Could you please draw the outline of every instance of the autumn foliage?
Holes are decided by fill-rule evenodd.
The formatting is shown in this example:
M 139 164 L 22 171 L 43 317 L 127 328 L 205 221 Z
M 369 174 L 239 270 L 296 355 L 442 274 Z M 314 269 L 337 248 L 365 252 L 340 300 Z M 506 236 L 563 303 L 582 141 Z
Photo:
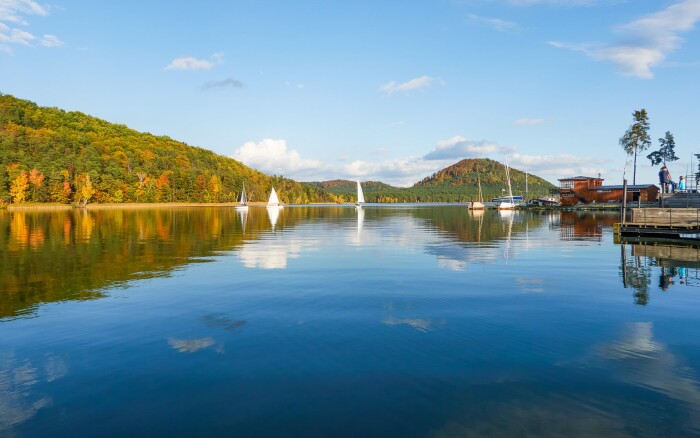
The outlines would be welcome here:
M 63 203 L 182 202 L 230 202 L 236 200 L 244 182 L 250 199 L 254 201 L 265 201 L 273 184 L 282 201 L 288 203 L 333 202 L 338 198 L 322 189 L 302 185 L 287 178 L 265 175 L 233 159 L 165 137 L 142 133 L 77 112 L 68 112 L 55 108 L 40 107 L 31 102 L 0 93 L 0 203 L 47 202 Z

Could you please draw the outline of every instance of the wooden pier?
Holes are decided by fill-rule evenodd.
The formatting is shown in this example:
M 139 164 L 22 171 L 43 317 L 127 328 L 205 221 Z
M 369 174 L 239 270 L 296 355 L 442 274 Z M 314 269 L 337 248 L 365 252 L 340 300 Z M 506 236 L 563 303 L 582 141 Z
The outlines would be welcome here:
M 700 208 L 639 208 L 632 210 L 632 217 L 630 221 L 615 224 L 614 229 L 615 233 L 622 237 L 656 238 L 663 239 L 679 240 L 689 242 L 700 241 Z

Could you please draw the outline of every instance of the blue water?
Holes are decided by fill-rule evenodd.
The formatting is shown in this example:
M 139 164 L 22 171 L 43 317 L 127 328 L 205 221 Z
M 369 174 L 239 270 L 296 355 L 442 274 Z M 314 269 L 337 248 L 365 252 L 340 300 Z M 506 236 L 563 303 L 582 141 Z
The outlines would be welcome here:
M 5 212 L 0 218 L 2 258 L 0 290 L 0 436 L 513 436 L 692 436 L 700 431 L 700 276 L 700 251 L 696 248 L 614 242 L 612 228 L 616 214 L 558 212 L 470 213 L 462 206 L 405 206 L 384 207 L 288 207 L 277 213 L 253 207 L 245 217 L 225 208 L 35 213 Z

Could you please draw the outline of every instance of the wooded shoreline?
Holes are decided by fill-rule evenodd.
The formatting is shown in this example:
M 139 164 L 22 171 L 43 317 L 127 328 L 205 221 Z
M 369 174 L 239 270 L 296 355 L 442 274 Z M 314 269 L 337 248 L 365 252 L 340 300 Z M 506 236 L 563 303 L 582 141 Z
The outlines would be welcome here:
M 198 203 L 177 202 L 173 203 L 117 203 L 89 204 L 83 209 L 93 210 L 124 209 L 122 210 L 138 209 L 161 208 L 182 208 L 205 207 L 234 207 L 240 204 L 236 202 L 222 203 Z M 33 203 L 22 203 L 20 204 L 9 204 L 0 209 L 8 211 L 52 211 L 81 210 L 84 208 L 71 204 Z M 620 204 L 596 204 L 595 205 L 555 206 L 517 207 L 517 209 L 527 209 L 533 211 L 566 210 L 620 210 Z M 287 204 L 297 206 L 355 206 L 351 203 L 309 203 L 307 204 Z M 262 201 L 260 202 L 249 202 L 250 207 L 267 207 L 266 202 Z M 436 203 L 430 202 L 424 204 L 467 205 L 466 203 L 452 203 L 448 202 L 444 203 Z M 380 205 L 395 206 L 402 203 L 380 203 Z M 407 204 L 422 204 L 420 202 Z

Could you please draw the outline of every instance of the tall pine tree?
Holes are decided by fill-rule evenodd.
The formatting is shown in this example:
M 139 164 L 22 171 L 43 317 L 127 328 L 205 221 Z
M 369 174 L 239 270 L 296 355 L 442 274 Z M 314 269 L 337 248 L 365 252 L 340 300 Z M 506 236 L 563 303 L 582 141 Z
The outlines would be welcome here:
M 634 162 L 633 185 L 636 184 L 636 165 L 638 152 L 645 150 L 651 146 L 651 140 L 648 132 L 649 130 L 648 114 L 644 108 L 633 113 L 634 122 L 628 129 L 624 135 L 620 138 L 619 142 L 628 155 L 634 156 Z

